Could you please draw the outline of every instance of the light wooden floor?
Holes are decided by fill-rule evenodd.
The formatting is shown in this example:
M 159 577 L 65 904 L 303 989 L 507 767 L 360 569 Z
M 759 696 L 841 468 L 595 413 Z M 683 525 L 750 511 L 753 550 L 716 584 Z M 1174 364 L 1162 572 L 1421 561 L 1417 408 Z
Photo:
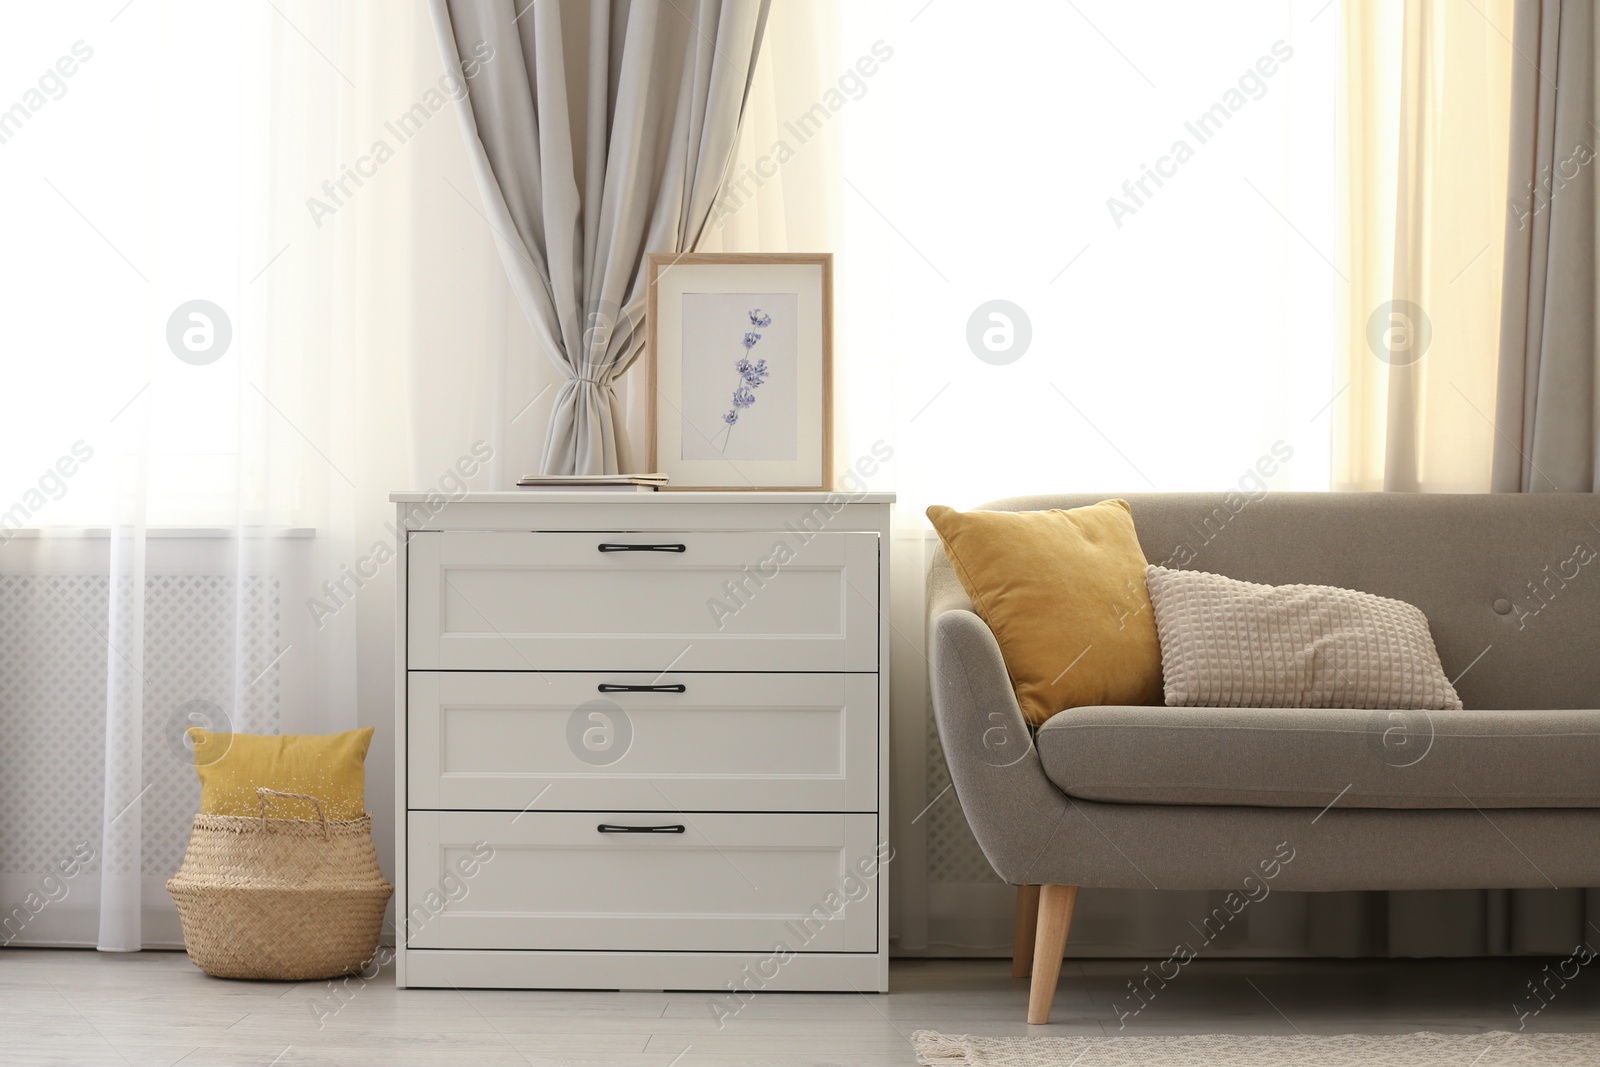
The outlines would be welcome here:
M 907 1067 L 914 1063 L 907 1036 L 918 1028 L 997 1035 L 1036 1033 L 1118 1033 L 1119 1010 L 1134 1006 L 1125 984 L 1141 973 L 1142 961 L 1067 961 L 1050 1026 L 1030 1029 L 1025 1022 L 1026 982 L 1010 978 L 1006 961 L 906 961 L 894 965 L 890 995 L 760 994 L 719 1031 L 705 994 L 396 990 L 388 974 L 355 992 L 335 1015 L 318 1017 L 339 1007 L 325 983 L 255 983 L 209 979 L 178 953 L 100 954 L 87 950 L 0 950 L 0 1062 L 9 1065 L 248 1067 L 305 1065 L 616 1065 L 620 1067 Z M 1525 986 L 1557 960 L 1519 958 L 1475 961 L 1194 961 L 1125 1025 L 1128 1034 L 1465 1031 L 1517 1029 L 1516 1005 L 1538 1007 Z M 1528 1030 L 1600 1031 L 1600 965 L 1592 963 L 1560 988 L 1552 979 L 1546 1007 L 1526 1020 Z

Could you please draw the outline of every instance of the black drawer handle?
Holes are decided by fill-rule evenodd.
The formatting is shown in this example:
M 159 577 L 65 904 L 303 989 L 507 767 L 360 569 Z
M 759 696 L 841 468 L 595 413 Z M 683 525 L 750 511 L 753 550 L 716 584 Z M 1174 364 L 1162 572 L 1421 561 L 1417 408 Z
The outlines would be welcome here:
M 626 826 L 602 823 L 597 826 L 598 832 L 605 833 L 646 834 L 682 834 L 686 832 L 686 827 L 682 824 L 675 824 L 655 826 Z
M 657 552 L 684 553 L 688 550 L 686 544 L 634 544 L 600 543 L 597 548 L 601 553 L 616 552 Z
M 636 685 L 605 683 L 600 683 L 597 690 L 602 693 L 642 692 L 659 693 L 683 693 L 687 691 L 685 684 L 645 685 Z

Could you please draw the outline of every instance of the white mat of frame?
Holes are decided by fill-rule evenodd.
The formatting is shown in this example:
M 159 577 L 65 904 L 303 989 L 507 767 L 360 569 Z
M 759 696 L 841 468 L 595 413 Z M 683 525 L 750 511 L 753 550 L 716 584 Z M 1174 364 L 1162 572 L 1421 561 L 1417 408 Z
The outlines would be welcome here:
M 985 1037 L 918 1030 L 912 1036 L 920 1067 L 1285 1067 L 1573 1067 L 1593 1067 L 1600 1062 L 1600 1034 L 1504 1033 L 1445 1034 L 1424 1032 L 1398 1035 L 1269 1036 L 1257 1035 L 1203 1035 L 1148 1037 Z

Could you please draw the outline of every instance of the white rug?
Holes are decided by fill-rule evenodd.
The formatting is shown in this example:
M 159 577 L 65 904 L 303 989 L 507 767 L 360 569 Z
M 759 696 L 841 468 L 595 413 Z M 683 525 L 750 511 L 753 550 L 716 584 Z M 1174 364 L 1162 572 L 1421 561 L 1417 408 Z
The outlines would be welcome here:
M 911 1035 L 921 1067 L 1286 1067 L 1587 1067 L 1600 1064 L 1600 1035 L 1502 1032 L 1448 1035 L 1424 1032 L 1399 1035 L 1275 1036 L 1244 1035 L 1202 1035 L 1163 1037 L 1020 1037 L 992 1038 L 919 1030 Z

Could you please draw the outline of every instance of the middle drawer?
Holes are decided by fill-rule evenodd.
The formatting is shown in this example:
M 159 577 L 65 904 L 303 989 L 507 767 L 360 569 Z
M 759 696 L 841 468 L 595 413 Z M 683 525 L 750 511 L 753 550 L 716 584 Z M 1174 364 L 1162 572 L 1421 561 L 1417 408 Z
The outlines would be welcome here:
M 878 676 L 855 674 L 412 672 L 408 676 L 408 804 L 412 809 L 538 810 L 877 811 Z

